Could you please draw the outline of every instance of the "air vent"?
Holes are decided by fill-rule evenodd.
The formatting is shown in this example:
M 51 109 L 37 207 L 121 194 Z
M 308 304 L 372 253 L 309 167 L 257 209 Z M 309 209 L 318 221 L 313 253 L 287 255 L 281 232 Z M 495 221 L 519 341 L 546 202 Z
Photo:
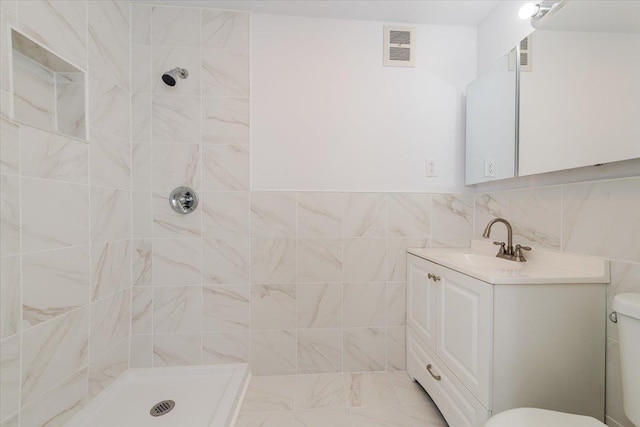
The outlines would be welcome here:
M 532 59 L 531 40 L 530 36 L 522 40 L 519 45 L 520 51 L 520 55 L 519 59 L 521 72 L 528 72 L 532 71 Z M 508 69 L 512 72 L 515 68 L 515 47 L 509 54 L 509 60 Z
M 411 27 L 395 27 L 385 26 L 383 31 L 384 35 L 384 43 L 383 66 L 415 67 L 415 28 Z

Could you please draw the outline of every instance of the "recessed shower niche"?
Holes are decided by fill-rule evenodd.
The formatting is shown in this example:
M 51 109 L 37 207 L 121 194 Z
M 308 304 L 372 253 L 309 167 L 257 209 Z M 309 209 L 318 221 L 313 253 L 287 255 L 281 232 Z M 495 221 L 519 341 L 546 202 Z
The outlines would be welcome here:
M 13 119 L 18 122 L 82 139 L 86 139 L 86 76 L 84 72 L 35 42 L 12 29 L 11 34 L 12 59 Z

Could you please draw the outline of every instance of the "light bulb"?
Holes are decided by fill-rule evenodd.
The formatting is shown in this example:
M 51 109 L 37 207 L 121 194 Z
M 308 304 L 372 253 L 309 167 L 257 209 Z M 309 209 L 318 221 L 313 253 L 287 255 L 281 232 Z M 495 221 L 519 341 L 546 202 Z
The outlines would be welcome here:
M 519 11 L 519 15 L 520 19 L 524 19 L 522 20 L 528 19 L 534 16 L 538 13 L 540 9 L 540 5 L 538 4 L 530 3 L 526 3 L 521 7 Z

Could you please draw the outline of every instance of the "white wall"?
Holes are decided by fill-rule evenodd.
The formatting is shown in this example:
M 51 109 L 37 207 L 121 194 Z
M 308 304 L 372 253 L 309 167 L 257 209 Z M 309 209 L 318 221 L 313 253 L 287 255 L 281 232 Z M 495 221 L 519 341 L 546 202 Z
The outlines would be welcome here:
M 482 72 L 488 68 L 518 44 L 518 42 L 524 38 L 534 30 L 530 23 L 530 20 L 521 20 L 518 16 L 518 12 L 522 5 L 528 3 L 530 0 L 518 0 L 516 1 L 502 1 L 487 17 L 478 27 L 478 40 L 477 63 L 478 74 Z
M 376 191 L 443 191 L 461 189 L 463 185 L 464 137 L 464 93 L 466 86 L 476 75 L 476 29 L 471 27 L 439 26 L 417 26 L 416 68 L 382 67 L 383 23 L 264 15 L 252 15 L 251 32 L 251 188 L 255 190 Z M 424 159 L 437 159 L 440 175 L 435 178 L 424 178 Z

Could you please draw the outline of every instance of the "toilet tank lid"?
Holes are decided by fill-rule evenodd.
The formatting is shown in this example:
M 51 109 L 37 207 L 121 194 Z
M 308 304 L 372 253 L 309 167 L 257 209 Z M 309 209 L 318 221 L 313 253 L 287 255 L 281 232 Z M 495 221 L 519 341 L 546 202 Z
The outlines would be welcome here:
M 619 313 L 636 319 L 640 319 L 640 293 L 622 293 L 624 294 L 619 294 L 614 297 L 612 305 L 613 310 Z

